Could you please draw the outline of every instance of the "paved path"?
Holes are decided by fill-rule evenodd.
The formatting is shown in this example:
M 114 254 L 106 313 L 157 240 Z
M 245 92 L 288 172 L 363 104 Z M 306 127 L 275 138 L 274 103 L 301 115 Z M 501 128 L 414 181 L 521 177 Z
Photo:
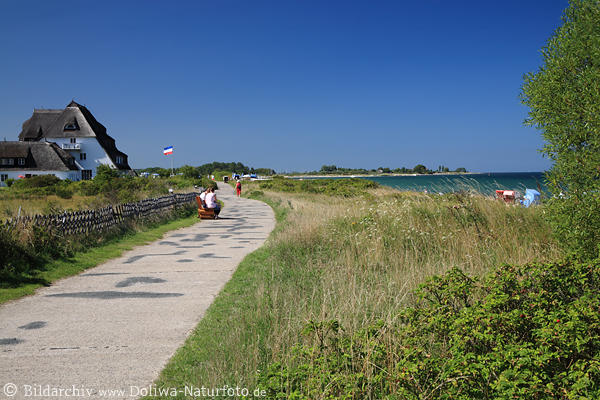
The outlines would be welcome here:
M 121 389 L 126 392 L 109 398 L 135 398 L 137 388 L 148 387 L 157 377 L 164 366 L 197 324 L 212 301 L 228 280 L 243 257 L 260 246 L 274 227 L 274 215 L 269 206 L 257 201 L 235 198 L 230 187 L 222 185 L 218 195 L 226 204 L 219 220 L 204 220 L 194 226 L 174 231 L 157 242 L 136 248 L 113 260 L 40 290 L 34 295 L 0 306 L 0 398 L 29 398 L 38 392 L 40 398 L 65 398 L 69 394 L 77 398 L 103 398 L 100 391 L 106 389 Z M 52 396 L 48 390 L 70 389 L 59 396 Z M 13 397 L 8 397 L 13 387 L 5 384 L 15 383 L 18 393 Z M 93 391 L 91 397 L 86 390 Z

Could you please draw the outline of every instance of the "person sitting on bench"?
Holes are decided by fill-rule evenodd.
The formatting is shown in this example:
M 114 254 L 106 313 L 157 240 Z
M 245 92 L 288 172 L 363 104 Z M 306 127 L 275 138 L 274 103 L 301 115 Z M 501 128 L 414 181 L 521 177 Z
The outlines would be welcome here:
M 200 194 L 201 203 L 203 208 L 207 208 L 206 205 L 205 198 L 208 193 L 209 193 L 210 189 L 211 188 L 207 188 L 205 191 Z
M 211 209 L 213 209 L 215 214 L 215 218 L 218 218 L 218 216 L 220 212 L 220 205 L 217 201 L 217 198 L 213 188 L 210 188 L 208 193 L 206 194 L 205 198 L 206 208 Z

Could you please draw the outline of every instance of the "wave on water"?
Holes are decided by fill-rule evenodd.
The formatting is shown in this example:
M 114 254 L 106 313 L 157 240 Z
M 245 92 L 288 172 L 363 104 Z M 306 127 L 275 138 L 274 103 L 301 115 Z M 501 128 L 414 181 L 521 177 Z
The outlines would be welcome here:
M 472 174 L 450 175 L 427 175 L 405 176 L 390 176 L 364 177 L 364 179 L 372 180 L 380 184 L 402 190 L 425 191 L 436 193 L 445 193 L 459 191 L 475 191 L 487 195 L 494 195 L 496 190 L 500 189 L 511 190 L 516 190 L 524 193 L 526 189 L 535 189 L 543 192 L 547 192 L 544 175 L 544 172 L 529 172 L 525 173 L 492 173 Z

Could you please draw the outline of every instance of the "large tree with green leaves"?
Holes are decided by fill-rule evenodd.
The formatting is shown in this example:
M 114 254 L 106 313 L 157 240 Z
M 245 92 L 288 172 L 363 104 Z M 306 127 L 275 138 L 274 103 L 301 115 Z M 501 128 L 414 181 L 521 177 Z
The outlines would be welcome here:
M 542 150 L 554 163 L 547 175 L 548 184 L 553 196 L 548 205 L 551 222 L 561 242 L 580 257 L 589 259 L 599 256 L 600 234 L 600 0 L 571 0 L 563 16 L 563 25 L 556 30 L 542 50 L 543 64 L 536 73 L 525 74 L 521 101 L 531 109 L 526 124 L 540 129 L 546 142 Z

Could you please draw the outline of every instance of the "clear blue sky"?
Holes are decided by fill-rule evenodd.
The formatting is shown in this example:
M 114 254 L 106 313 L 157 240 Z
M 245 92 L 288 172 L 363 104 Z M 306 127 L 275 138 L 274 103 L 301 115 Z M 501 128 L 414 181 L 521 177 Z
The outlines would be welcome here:
M 527 110 L 518 100 L 523 73 L 537 69 L 541 62 L 540 49 L 559 24 L 568 0 L 443 1 L 439 0 L 375 2 L 371 1 L 225 1 L 3 1 L 0 10 L 0 137 L 15 141 L 23 123 L 35 108 L 63 108 L 73 99 L 87 106 L 115 139 L 118 147 L 129 155 L 132 167 L 169 166 L 169 159 L 162 155 L 162 148 L 173 144 L 175 165 L 198 165 L 213 161 L 239 161 L 255 167 L 270 167 L 280 171 L 302 171 L 318 169 L 324 164 L 351 167 L 412 167 L 420 162 L 434 169 L 440 164 L 477 171 L 537 171 L 547 169 L 551 164 L 536 151 L 543 145 L 539 132 L 522 126 Z

